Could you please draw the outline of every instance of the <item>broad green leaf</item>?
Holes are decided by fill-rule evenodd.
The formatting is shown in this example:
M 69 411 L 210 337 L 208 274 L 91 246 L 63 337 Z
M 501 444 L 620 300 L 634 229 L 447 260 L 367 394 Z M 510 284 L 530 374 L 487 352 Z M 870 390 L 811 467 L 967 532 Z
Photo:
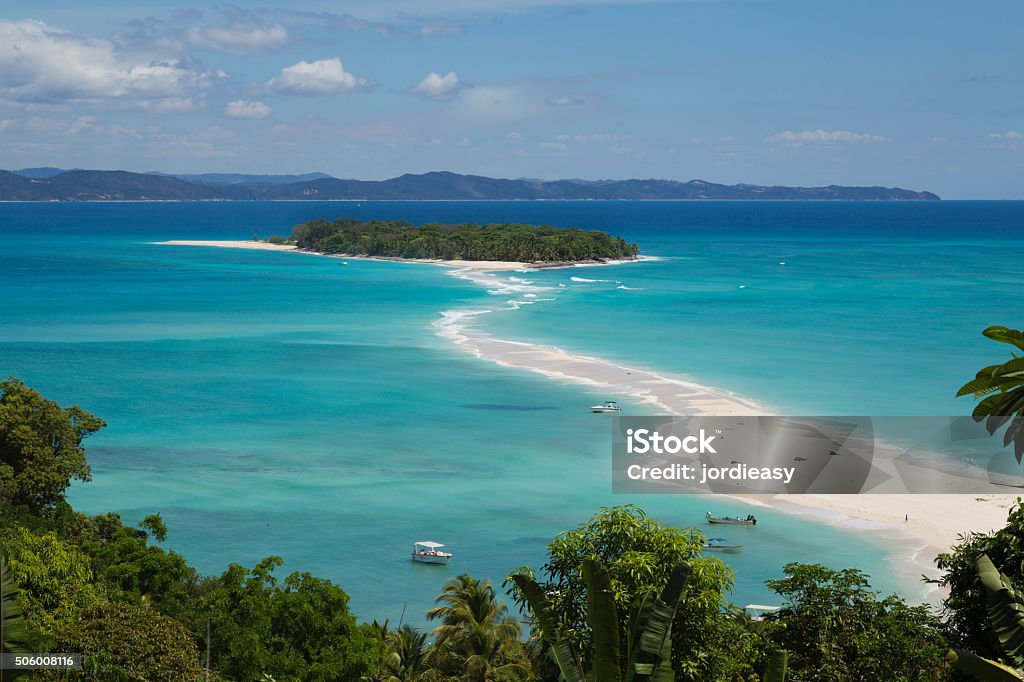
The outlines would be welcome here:
M 617 682 L 621 681 L 620 656 L 620 637 L 617 611 L 610 576 L 607 569 L 602 562 L 594 559 L 585 559 L 582 566 L 582 574 L 587 587 L 587 618 L 593 639 L 592 674 L 594 682 Z
M 997 569 L 986 554 L 977 559 L 976 567 L 978 576 L 988 596 L 988 612 L 990 623 L 1006 656 L 1018 666 L 1024 665 L 1024 597 L 1013 589 L 1009 582 Z
M 763 679 L 763 682 L 784 682 L 788 663 L 788 651 L 783 649 L 778 651 L 773 652 L 768 661 Z
M 1024 674 L 1002 664 L 975 655 L 965 651 L 957 650 L 950 658 L 957 669 L 972 676 L 982 682 L 1024 682 Z

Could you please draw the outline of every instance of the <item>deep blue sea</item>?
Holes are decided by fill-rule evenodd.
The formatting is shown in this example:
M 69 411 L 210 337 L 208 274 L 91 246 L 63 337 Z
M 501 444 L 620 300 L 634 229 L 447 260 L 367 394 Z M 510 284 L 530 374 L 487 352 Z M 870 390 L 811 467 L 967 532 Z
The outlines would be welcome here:
M 464 570 L 499 582 L 515 566 L 542 564 L 546 541 L 607 505 L 637 503 L 663 522 L 701 527 L 704 510 L 748 514 L 740 503 L 679 495 L 611 495 L 608 422 L 586 408 L 609 395 L 474 358 L 436 334 L 442 312 L 469 308 L 494 310 L 478 323 L 496 337 L 547 344 L 720 387 L 791 414 L 936 415 L 969 413 L 972 403 L 952 395 L 977 369 L 1006 355 L 979 332 L 991 323 L 1021 327 L 1024 248 L 1024 202 L 847 203 L 591 202 L 296 202 L 284 203 L 0 204 L 0 375 L 14 375 L 61 403 L 76 403 L 106 419 L 108 427 L 87 442 L 95 480 L 73 487 L 72 502 L 87 513 L 117 511 L 132 523 L 159 511 L 171 528 L 167 544 L 208 574 L 274 554 L 285 557 L 284 571 L 304 570 L 335 580 L 348 592 L 358 617 L 420 622 L 445 580 Z M 449 222 L 527 222 L 608 230 L 638 243 L 653 262 L 519 274 L 549 292 L 526 306 L 430 265 L 328 259 L 311 255 L 152 244 L 167 239 L 240 239 L 286 233 L 303 220 L 345 216 Z M 742 555 L 723 557 L 737 570 L 736 603 L 776 601 L 763 584 L 791 560 L 857 567 L 871 574 L 877 587 L 919 599 L 925 593 L 905 542 L 890 535 L 757 508 L 759 527 L 730 529 L 727 537 L 748 547 Z M 412 564 L 407 557 L 412 541 L 444 541 L 457 556 L 447 568 Z

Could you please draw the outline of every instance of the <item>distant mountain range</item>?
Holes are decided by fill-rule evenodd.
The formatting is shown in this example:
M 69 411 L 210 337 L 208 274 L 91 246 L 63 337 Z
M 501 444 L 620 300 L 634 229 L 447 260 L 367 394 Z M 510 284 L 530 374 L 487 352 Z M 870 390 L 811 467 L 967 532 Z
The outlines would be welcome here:
M 940 200 L 934 193 L 896 188 L 831 186 L 823 187 L 797 187 L 717 184 L 699 180 L 684 182 L 668 180 L 570 180 L 500 179 L 444 172 L 405 175 L 382 181 L 367 181 L 335 178 L 323 173 L 291 175 L 202 174 L 196 175 L 178 175 L 159 173 L 133 173 L 124 171 L 68 170 L 46 167 L 0 172 L 0 201 L 122 201 L 309 200 L 847 200 L 908 201 Z

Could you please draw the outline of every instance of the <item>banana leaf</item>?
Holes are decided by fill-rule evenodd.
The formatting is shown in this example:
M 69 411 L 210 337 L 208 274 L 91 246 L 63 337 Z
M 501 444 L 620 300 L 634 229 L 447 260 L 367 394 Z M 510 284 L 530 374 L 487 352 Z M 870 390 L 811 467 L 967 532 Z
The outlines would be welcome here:
M 1024 682 L 1024 674 L 1002 664 L 983 658 L 962 650 L 958 650 L 947 657 L 957 669 L 972 676 L 982 682 Z
M 0 609 L 2 609 L 2 647 L 4 653 L 24 653 L 29 652 L 29 634 L 21 606 L 18 599 L 20 589 L 10 572 L 5 558 L 0 555 Z
M 586 678 L 570 644 L 560 637 L 559 632 L 558 622 L 551 610 L 549 601 L 542 588 L 530 577 L 523 575 L 512 575 L 512 579 L 521 591 L 535 617 L 540 628 L 542 638 L 548 643 L 550 654 L 558 667 L 565 682 L 587 682 Z
M 640 679 L 648 675 L 653 680 L 659 680 L 661 667 L 666 667 L 666 674 L 671 672 L 671 628 L 679 602 L 684 592 L 692 571 L 691 567 L 686 561 L 681 561 L 673 568 L 668 581 L 659 598 L 640 603 L 635 610 L 639 612 L 639 620 L 631 625 L 639 630 L 639 634 L 633 635 L 631 639 L 635 642 L 630 653 L 629 671 Z
M 1024 665 L 1024 597 L 1011 586 L 1009 582 L 997 569 L 987 555 L 983 555 L 977 560 L 976 567 L 978 576 L 988 596 L 988 612 L 990 624 L 998 639 L 1006 657 L 1018 666 Z
M 788 651 L 783 649 L 775 652 L 771 655 L 766 666 L 763 682 L 784 682 L 788 663 Z
M 1024 332 L 1012 329 L 1002 326 L 990 326 L 982 332 L 985 337 L 1007 344 L 1013 345 L 1024 351 Z
M 594 682 L 620 682 L 621 678 L 620 634 L 618 618 L 610 576 L 604 564 L 594 559 L 585 559 L 582 565 L 582 574 L 587 587 L 587 620 L 592 633 L 593 651 L 591 670 Z

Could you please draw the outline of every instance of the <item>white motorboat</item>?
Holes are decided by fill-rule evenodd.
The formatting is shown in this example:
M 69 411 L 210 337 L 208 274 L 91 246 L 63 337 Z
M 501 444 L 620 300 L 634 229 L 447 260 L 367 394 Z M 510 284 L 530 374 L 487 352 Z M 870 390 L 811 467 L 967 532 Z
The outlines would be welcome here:
M 431 541 L 414 542 L 411 559 L 417 561 L 424 563 L 437 564 L 447 564 L 452 556 L 452 553 L 440 551 L 445 545 Z
M 702 547 L 706 551 L 716 551 L 734 554 L 740 553 L 744 550 L 744 545 L 728 545 L 725 538 L 708 538 Z
M 757 524 L 757 519 L 751 514 L 744 518 L 740 517 L 722 516 L 713 516 L 710 512 L 706 512 L 706 521 L 711 524 L 749 525 L 753 526 Z
M 616 401 L 607 401 L 602 405 L 595 405 L 591 407 L 592 413 L 614 413 L 621 412 L 621 408 L 617 406 Z

